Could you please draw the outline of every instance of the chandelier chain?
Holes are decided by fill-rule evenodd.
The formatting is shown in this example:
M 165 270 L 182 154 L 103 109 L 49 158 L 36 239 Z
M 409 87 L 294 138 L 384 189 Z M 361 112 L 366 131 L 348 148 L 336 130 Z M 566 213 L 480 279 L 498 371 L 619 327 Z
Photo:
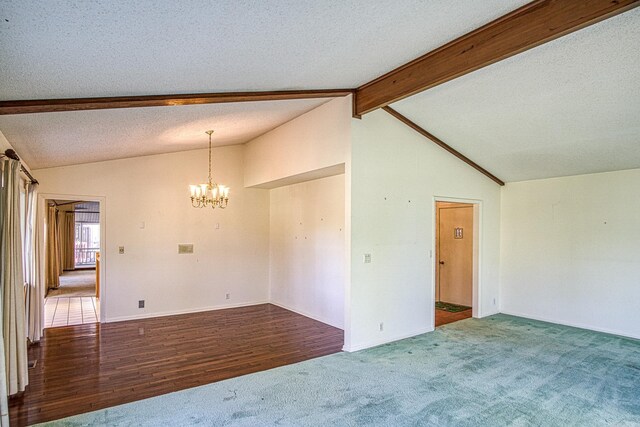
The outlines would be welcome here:
M 211 176 L 212 172 L 212 168 L 211 151 L 211 132 L 209 135 L 209 139 L 208 166 L 208 176 L 209 184 L 211 184 L 212 180 Z

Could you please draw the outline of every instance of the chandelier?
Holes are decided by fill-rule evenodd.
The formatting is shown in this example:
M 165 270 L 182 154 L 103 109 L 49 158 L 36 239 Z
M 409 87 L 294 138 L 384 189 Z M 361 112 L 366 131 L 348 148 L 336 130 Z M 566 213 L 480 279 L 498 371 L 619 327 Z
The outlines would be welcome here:
M 211 154 L 212 150 L 211 141 L 211 135 L 215 131 L 211 130 L 204 132 L 209 135 L 209 163 L 208 182 L 205 184 L 190 185 L 191 202 L 193 207 L 202 208 L 210 206 L 214 209 L 217 207 L 223 209 L 227 207 L 229 196 L 229 188 L 223 185 L 214 183 L 211 176 Z

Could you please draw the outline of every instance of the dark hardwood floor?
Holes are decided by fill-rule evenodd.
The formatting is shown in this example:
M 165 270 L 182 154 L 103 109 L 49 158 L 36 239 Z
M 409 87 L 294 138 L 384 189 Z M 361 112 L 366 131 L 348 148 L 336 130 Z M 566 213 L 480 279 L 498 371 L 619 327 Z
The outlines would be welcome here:
M 29 349 L 29 360 L 38 359 L 37 366 L 29 370 L 29 386 L 22 396 L 9 399 L 11 426 L 21 426 L 52 420 L 163 394 L 297 362 L 341 351 L 343 344 L 343 331 L 270 304 L 115 323 L 83 325 L 46 329 L 44 338 L 41 343 Z
M 450 312 L 443 310 L 435 309 L 435 325 L 436 327 L 451 323 L 468 318 L 472 318 L 472 309 L 465 310 L 461 312 L 455 313 Z

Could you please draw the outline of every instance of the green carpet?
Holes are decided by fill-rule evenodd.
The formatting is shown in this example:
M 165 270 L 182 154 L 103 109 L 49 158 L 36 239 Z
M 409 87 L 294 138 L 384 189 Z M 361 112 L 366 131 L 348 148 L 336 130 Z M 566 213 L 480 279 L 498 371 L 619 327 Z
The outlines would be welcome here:
M 441 310 L 443 310 L 449 312 L 456 313 L 464 311 L 471 309 L 471 307 L 443 302 L 436 302 L 435 304 L 435 308 Z
M 355 353 L 342 353 L 69 418 L 48 424 L 66 426 L 272 426 L 425 426 L 529 426 L 640 425 L 640 341 L 584 330 L 503 315 L 496 315 L 482 319 L 468 319 L 444 326 L 431 333 Z

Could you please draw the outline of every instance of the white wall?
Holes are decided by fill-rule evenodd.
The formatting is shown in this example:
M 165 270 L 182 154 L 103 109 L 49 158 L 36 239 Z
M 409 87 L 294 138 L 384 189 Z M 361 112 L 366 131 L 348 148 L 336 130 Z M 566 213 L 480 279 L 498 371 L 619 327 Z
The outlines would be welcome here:
M 501 294 L 501 312 L 640 338 L 640 169 L 632 170 L 513 183 L 507 185 L 502 193 Z
M 5 150 L 9 149 L 13 149 L 13 148 L 2 132 L 0 132 L 0 152 L 4 153 Z
M 0 132 L 0 153 L 4 154 L 4 152 L 8 149 L 14 149 L 12 145 L 9 142 L 1 131 Z M 27 163 L 22 159 L 20 161 L 23 167 L 30 171 L 30 169 Z M 20 153 L 17 154 L 20 155 Z
M 267 190 L 243 188 L 243 146 L 215 148 L 213 155 L 216 163 L 215 180 L 231 187 L 231 198 L 227 210 L 195 209 L 190 206 L 188 184 L 204 181 L 207 171 L 207 150 L 200 150 L 39 170 L 33 173 L 41 183 L 40 193 L 75 196 L 102 196 L 104 200 L 106 239 L 104 295 L 107 321 L 268 302 L 269 224 L 269 195 Z M 178 255 L 177 248 L 178 243 L 194 243 L 194 255 Z M 146 300 L 146 307 L 138 310 L 136 302 L 141 299 Z M 118 254 L 118 246 L 125 246 L 125 255 Z M 225 293 L 231 293 L 231 299 L 225 300 Z
M 270 183 L 293 177 L 300 177 L 287 182 L 279 182 L 278 185 L 282 185 L 343 173 L 344 169 L 340 170 L 335 167 L 344 164 L 350 141 L 351 114 L 352 100 L 351 96 L 334 99 L 253 140 L 246 145 L 244 182 L 246 187 L 261 186 L 268 188 L 274 187 Z M 308 172 L 325 170 L 324 174 L 305 176 Z
M 271 246 L 270 285 L 272 302 L 340 328 L 344 328 L 345 298 L 347 277 L 348 228 L 347 213 L 350 208 L 349 185 L 344 179 L 345 167 L 350 154 L 351 134 L 352 97 L 348 96 L 334 99 L 246 144 L 244 179 L 245 187 L 271 188 Z M 297 227 L 291 227 L 297 220 Z
M 347 167 L 347 178 L 351 185 L 351 261 L 351 284 L 347 294 L 349 310 L 345 333 L 345 349 L 351 351 L 429 331 L 433 328 L 434 306 L 434 259 L 429 256 L 434 247 L 434 198 L 438 196 L 480 200 L 480 296 L 478 315 L 484 316 L 498 312 L 499 281 L 500 187 L 490 180 L 421 136 L 385 112 L 377 111 L 365 115 L 362 120 L 352 120 L 352 145 L 351 160 Z M 372 262 L 364 265 L 362 256 L 366 253 L 372 254 Z M 379 331 L 379 322 L 384 322 L 384 331 Z
M 271 210 L 270 223 L 270 298 L 273 303 L 339 328 L 344 328 L 344 271 L 345 259 L 344 222 L 345 218 L 344 193 L 345 184 L 344 175 L 330 177 L 273 189 L 270 195 Z

